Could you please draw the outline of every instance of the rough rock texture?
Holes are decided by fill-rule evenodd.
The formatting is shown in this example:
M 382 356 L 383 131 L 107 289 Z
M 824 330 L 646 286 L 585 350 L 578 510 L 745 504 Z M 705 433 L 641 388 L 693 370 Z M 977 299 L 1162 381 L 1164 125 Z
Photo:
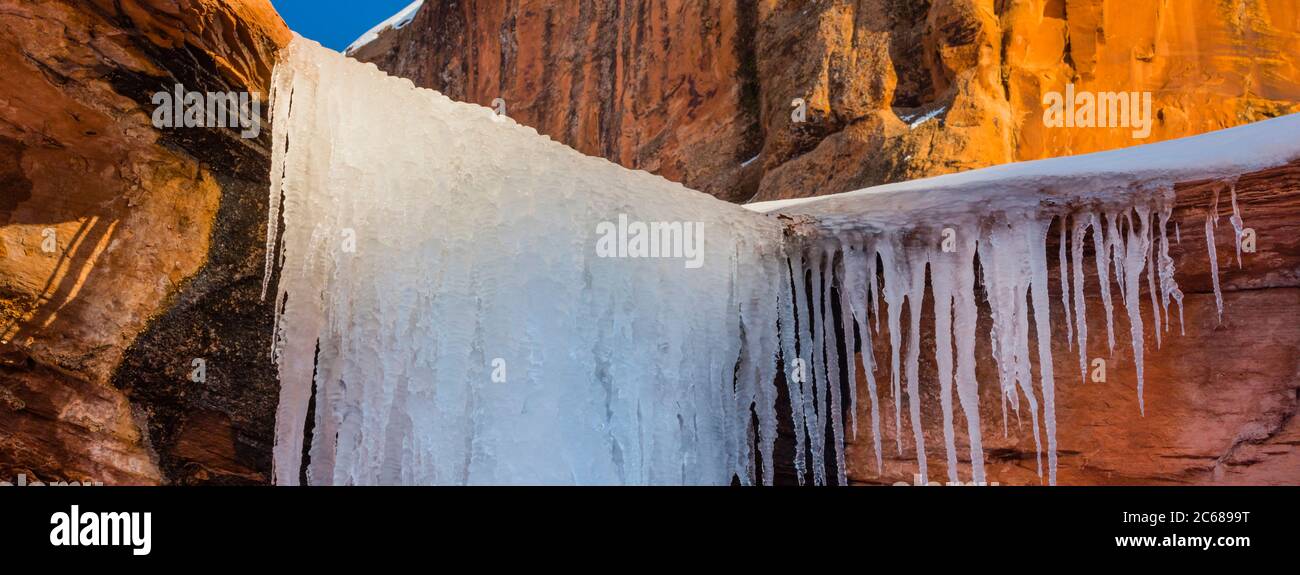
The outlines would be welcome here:
M 1286 0 L 853 0 L 687 2 L 682 0 L 603 1 L 562 3 L 528 0 L 492 2 L 429 0 L 411 24 L 356 50 L 353 56 L 460 100 L 488 105 L 502 97 L 510 116 L 580 150 L 659 174 L 728 200 L 763 200 L 818 195 L 1009 162 L 1097 151 L 1200 133 L 1300 110 L 1300 6 Z M 1085 91 L 1153 91 L 1153 131 L 1148 139 L 1136 142 L 1128 128 L 1045 128 L 1042 119 L 1043 93 L 1063 90 L 1068 82 Z M 798 98 L 807 104 L 807 122 L 794 123 L 791 102 Z M 929 113 L 933 119 L 911 127 Z
M 401 29 L 384 31 L 376 41 L 361 47 L 352 56 L 459 100 L 489 105 L 498 97 L 505 101 L 507 115 L 587 154 L 602 156 L 631 167 L 641 168 L 731 200 L 744 200 L 753 194 L 759 163 L 741 166 L 762 151 L 754 44 L 756 19 L 752 2 L 549 2 L 506 0 L 498 2 L 426 2 L 412 22 Z
M 276 48 L 289 40 L 288 30 L 266 0 L 0 0 L 0 76 L 0 186 L 0 326 L 0 476 L 97 481 L 110 484 L 162 482 L 180 478 L 176 470 L 192 462 L 242 460 L 218 472 L 265 480 L 245 467 L 267 468 L 264 441 L 274 409 L 261 397 L 246 396 L 237 377 L 249 378 L 248 390 L 274 396 L 275 385 L 249 352 L 232 374 L 210 367 L 207 386 L 188 382 L 191 357 L 217 364 L 248 346 L 264 353 L 269 327 L 249 328 L 269 318 L 246 287 L 260 278 L 258 222 L 264 222 L 268 133 L 260 140 L 241 140 L 235 130 L 154 128 L 152 94 L 181 82 L 188 90 L 265 92 Z M 230 444 L 193 453 L 193 437 L 231 436 Z M 253 454 L 232 458 L 228 454 L 250 444 L 239 438 L 244 429 L 254 429 Z M 189 417 L 205 408 L 227 413 L 228 417 Z

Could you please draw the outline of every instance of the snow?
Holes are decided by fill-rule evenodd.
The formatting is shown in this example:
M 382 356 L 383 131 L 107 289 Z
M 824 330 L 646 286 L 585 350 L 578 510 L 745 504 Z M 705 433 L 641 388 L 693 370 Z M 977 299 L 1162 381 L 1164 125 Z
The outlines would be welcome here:
M 278 484 L 296 484 L 304 467 L 311 484 L 687 484 L 772 483 L 779 409 L 789 409 L 795 437 L 795 468 L 817 485 L 846 482 L 845 436 L 857 433 L 858 389 L 842 394 L 840 382 L 865 377 L 876 470 L 883 471 L 877 377 L 885 377 L 871 352 L 887 324 L 896 452 L 904 453 L 903 400 L 920 477 L 929 480 L 920 361 L 932 355 L 938 374 L 946 476 L 960 480 L 956 410 L 967 423 L 971 481 L 985 481 L 976 338 L 989 337 L 1003 408 L 1030 420 L 1040 478 L 1056 483 L 1057 429 L 1051 334 L 1062 313 L 1050 308 L 1047 240 L 1054 224 L 1062 243 L 1057 254 L 1063 308 L 1070 305 L 1082 379 L 1088 376 L 1086 293 L 1102 294 L 1110 351 L 1116 346 L 1111 286 L 1125 307 L 1136 368 L 1136 407 L 1144 413 L 1142 284 L 1146 283 L 1157 335 L 1169 326 L 1170 301 L 1183 305 L 1167 240 L 1174 181 L 1227 177 L 1300 158 L 1299 115 L 1186 139 L 1091 155 L 1015 164 L 823 197 L 734 206 L 660 178 L 578 153 L 486 108 L 457 102 L 297 37 L 284 53 L 273 77 L 273 147 L 266 289 L 276 269 L 274 358 L 281 380 L 273 463 Z M 693 268 L 674 258 L 601 257 L 600 230 L 614 221 L 673 223 L 704 230 L 701 266 Z M 924 350 L 922 308 L 928 286 L 934 302 L 935 344 Z M 1084 248 L 1091 232 L 1100 286 L 1084 285 Z M 1213 261 L 1217 198 L 1205 221 Z M 979 335 L 979 305 L 989 308 L 991 331 Z M 782 369 L 790 405 L 778 405 L 778 369 Z M 1242 227 L 1234 193 L 1234 228 Z M 315 401 L 309 439 L 306 415 Z
M 762 202 L 745 206 L 756 211 L 806 215 L 816 218 L 822 227 L 857 229 L 904 220 L 914 214 L 945 215 L 996 211 L 1025 206 L 1038 207 L 1090 201 L 1126 203 L 1130 194 L 1167 188 L 1177 182 L 1231 177 L 1242 173 L 1279 165 L 1300 157 L 1300 139 L 1293 137 L 1300 129 L 1300 114 L 1293 114 L 1241 126 L 1174 140 L 1091 154 L 1015 163 L 875 187 L 833 195 Z
M 909 129 L 914 130 L 933 119 L 938 117 L 947 111 L 947 107 L 943 106 L 924 113 L 900 116 L 900 119 L 909 124 Z
M 400 29 L 412 22 L 425 0 L 416 0 L 400 11 L 368 31 L 346 48 L 344 53 L 350 55 L 359 48 L 376 40 L 381 33 L 390 29 Z

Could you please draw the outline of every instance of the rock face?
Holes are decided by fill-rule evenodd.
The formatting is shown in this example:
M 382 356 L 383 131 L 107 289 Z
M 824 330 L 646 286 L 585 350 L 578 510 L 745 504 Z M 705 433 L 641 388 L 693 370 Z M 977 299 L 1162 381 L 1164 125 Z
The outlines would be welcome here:
M 1222 1 L 811 1 L 461 2 L 427 0 L 414 22 L 362 48 L 355 55 L 456 98 L 488 105 L 500 97 L 511 116 L 579 149 L 736 201 L 807 196 L 1000 163 L 1132 145 L 1244 123 L 1297 110 L 1300 8 L 1282 0 Z M 265 92 L 275 53 L 291 36 L 267 0 L 0 0 L 0 233 L 0 480 L 95 481 L 112 484 L 267 483 L 278 386 L 268 355 L 272 305 L 260 300 L 270 127 L 249 141 L 230 130 L 154 128 L 151 95 L 181 83 L 191 90 Z M 1063 333 L 1057 335 L 1063 483 L 1300 483 L 1296 310 L 1300 308 L 1300 168 L 1296 163 L 1242 176 L 1238 189 L 1246 223 L 1258 229 L 1260 249 L 1236 269 L 1226 219 L 1218 237 L 1226 307 L 1223 326 L 1215 323 L 1202 227 L 1217 181 L 1179 185 L 1179 279 L 1188 295 L 1187 334 L 1148 354 L 1147 416 L 1136 413 L 1131 362 L 1119 345 L 1106 384 L 1078 384 Z M 1151 138 L 1134 141 L 1128 128 L 1045 128 L 1041 96 L 1072 82 L 1080 90 L 1154 92 Z M 1035 483 L 1032 438 L 1014 432 L 1002 441 L 995 386 L 984 385 L 990 477 L 1005 484 Z M 885 474 L 876 475 L 869 442 L 850 442 L 849 476 L 860 483 L 908 481 L 915 464 L 908 454 L 887 453 Z M 806 122 L 794 122 L 791 101 L 806 103 Z M 926 423 L 930 446 L 942 445 L 939 426 Z
M 764 200 L 819 195 L 1010 162 L 1085 153 L 1201 133 L 1300 110 L 1300 8 L 1292 1 L 1148 0 L 867 0 L 692 2 L 677 0 L 571 3 L 528 2 L 456 2 L 428 0 L 412 23 L 354 51 L 353 56 L 460 100 L 489 105 L 501 97 L 510 116 L 584 152 L 655 173 L 729 200 Z M 1151 133 L 1146 139 L 1134 139 L 1131 128 L 1047 128 L 1044 123 L 1044 94 L 1065 91 L 1068 83 L 1081 93 L 1152 92 Z M 795 122 L 793 100 L 806 104 L 806 121 Z
M 5 189 L 0 204 L 0 351 L 0 476 L 124 483 L 154 483 L 178 478 L 176 469 L 209 456 L 192 454 L 188 437 L 230 436 L 225 448 L 232 453 L 250 442 L 239 440 L 240 430 L 268 426 L 274 404 L 232 420 L 190 418 L 200 404 L 218 412 L 238 413 L 243 394 L 239 374 L 274 394 L 274 384 L 249 361 L 231 372 L 209 368 L 207 387 L 188 381 L 192 358 L 218 362 L 245 347 L 260 347 L 270 327 L 238 334 L 222 324 L 259 321 L 256 298 L 239 300 L 248 276 L 259 280 L 257 222 L 264 222 L 269 139 L 241 140 L 236 130 L 158 129 L 152 124 L 153 94 L 183 83 L 187 90 L 264 92 L 278 46 L 288 41 L 290 32 L 265 0 L 188 0 L 0 1 L 0 65 L 5 81 L 0 88 L 0 181 Z M 190 323 L 195 307 L 216 319 Z M 227 471 L 265 480 L 241 465 Z M 244 461 L 267 459 L 258 452 Z
M 753 6 L 745 2 L 683 2 L 653 3 L 585 2 L 557 3 L 510 1 L 492 3 L 426 2 L 410 25 L 383 33 L 378 40 L 357 50 L 353 56 L 423 86 L 438 89 L 453 99 L 489 105 L 501 97 L 509 116 L 585 153 L 646 170 L 732 200 L 741 201 L 753 195 L 760 163 L 750 162 L 763 148 L 754 38 L 757 24 Z

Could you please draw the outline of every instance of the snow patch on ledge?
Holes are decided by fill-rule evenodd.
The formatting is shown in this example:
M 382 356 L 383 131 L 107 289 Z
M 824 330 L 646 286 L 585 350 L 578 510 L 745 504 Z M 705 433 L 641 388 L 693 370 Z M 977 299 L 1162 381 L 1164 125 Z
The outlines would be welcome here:
M 415 0 L 405 8 L 368 31 L 346 48 L 344 53 L 350 55 L 363 46 L 375 41 L 381 33 L 389 29 L 400 29 L 411 23 L 423 4 L 424 0 Z
M 938 108 L 924 113 L 899 115 L 899 118 L 908 124 L 910 129 L 914 130 L 933 119 L 934 119 L 947 112 L 947 106 L 942 106 Z
M 876 223 L 897 222 L 907 214 L 922 213 L 934 216 L 1082 203 L 1125 202 L 1133 192 L 1167 188 L 1178 182 L 1222 178 L 1284 164 L 1300 157 L 1300 114 L 1293 114 L 1246 125 L 1174 140 L 1082 155 L 1006 164 L 987 168 L 879 186 L 832 195 L 752 203 L 745 206 L 757 212 L 812 216 L 823 226 L 838 228 L 860 228 Z

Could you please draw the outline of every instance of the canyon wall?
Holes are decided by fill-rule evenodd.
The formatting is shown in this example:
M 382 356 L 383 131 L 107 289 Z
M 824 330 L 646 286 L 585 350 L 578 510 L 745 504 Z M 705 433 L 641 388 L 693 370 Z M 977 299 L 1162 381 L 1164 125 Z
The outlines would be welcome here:
M 265 94 L 277 47 L 289 41 L 289 31 L 266 0 L 0 0 L 0 76 L 0 296 L 0 478 L 130 484 L 182 481 L 190 474 L 264 482 L 277 386 L 268 361 L 270 309 L 258 302 L 261 274 L 259 230 L 265 225 L 269 164 L 269 128 L 257 139 L 242 140 L 235 129 L 158 129 L 152 124 L 153 94 L 183 84 L 190 91 L 250 91 Z M 206 384 L 195 383 L 190 376 L 198 358 L 207 362 Z

